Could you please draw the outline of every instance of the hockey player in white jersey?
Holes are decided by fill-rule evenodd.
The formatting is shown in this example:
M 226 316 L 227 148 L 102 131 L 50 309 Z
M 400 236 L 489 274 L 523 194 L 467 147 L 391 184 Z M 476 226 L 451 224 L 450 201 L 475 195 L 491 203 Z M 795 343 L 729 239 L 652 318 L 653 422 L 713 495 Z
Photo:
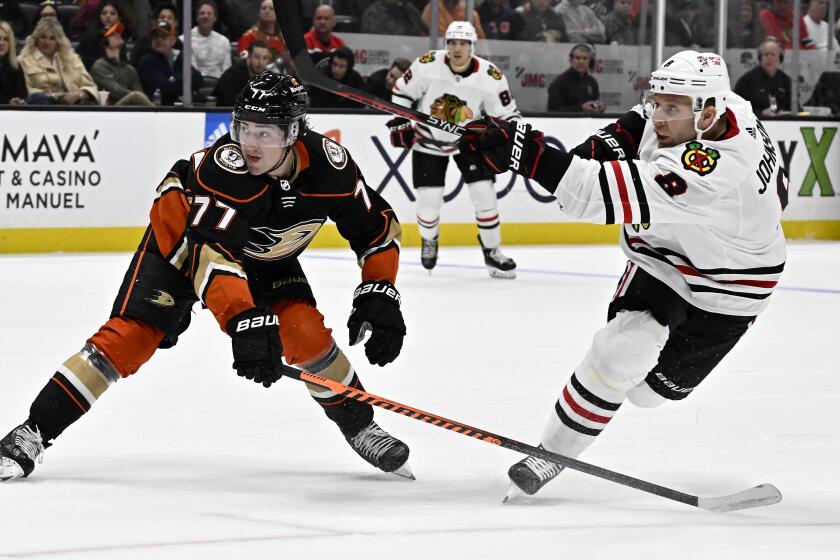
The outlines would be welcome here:
M 513 124 L 487 119 L 470 124 L 460 146 L 463 154 L 493 169 L 508 169 L 532 178 L 557 197 L 561 210 L 586 222 L 623 224 L 620 243 L 629 260 L 610 304 L 607 325 L 595 333 L 592 344 L 555 401 L 540 440 L 544 448 L 573 458 L 582 453 L 611 421 L 625 399 L 642 408 L 686 398 L 733 347 L 765 307 L 785 265 L 785 242 L 779 219 L 788 201 L 787 178 L 771 138 L 752 112 L 749 103 L 731 91 L 725 63 L 717 54 L 683 50 L 666 61 L 653 73 L 646 102 L 596 134 L 568 154 L 543 145 L 542 134 L 524 123 Z M 560 473 L 562 466 L 530 456 L 510 467 L 511 495 L 534 493 Z
M 392 91 L 392 101 L 410 108 L 414 106 L 450 123 L 462 124 L 485 115 L 506 119 L 516 118 L 520 116 L 504 75 L 490 62 L 474 55 L 476 33 L 472 23 L 457 21 L 450 24 L 445 34 L 446 50 L 430 51 L 415 59 L 410 67 L 396 83 Z M 480 242 L 489 274 L 496 278 L 515 278 L 515 261 L 500 252 L 500 223 L 493 173 L 479 167 L 465 167 L 457 150 L 458 137 L 420 124 L 413 126 L 408 119 L 397 117 L 387 122 L 393 147 L 412 148 L 413 183 L 416 190 L 417 220 L 422 240 L 421 262 L 426 269 L 432 270 L 437 262 L 440 211 L 444 201 L 445 176 L 450 154 L 454 158 L 463 176 L 475 210 Z

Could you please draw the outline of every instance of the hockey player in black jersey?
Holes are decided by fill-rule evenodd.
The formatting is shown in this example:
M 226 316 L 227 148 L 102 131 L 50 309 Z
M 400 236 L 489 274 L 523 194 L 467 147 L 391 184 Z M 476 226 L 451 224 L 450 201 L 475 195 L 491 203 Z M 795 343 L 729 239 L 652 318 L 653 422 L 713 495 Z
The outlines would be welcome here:
M 459 148 L 489 169 L 510 170 L 529 177 L 556 196 L 561 209 L 575 218 L 596 223 L 623 223 L 620 244 L 629 260 L 609 306 L 607 324 L 595 334 L 592 344 L 555 401 L 540 440 L 543 448 L 574 458 L 584 451 L 613 419 L 625 399 L 642 408 L 687 398 L 736 344 L 766 306 L 785 265 L 785 242 L 779 219 L 788 201 L 787 178 L 772 140 L 745 100 L 731 91 L 726 64 L 718 54 L 683 50 L 666 61 L 652 74 L 646 102 L 596 134 L 568 154 L 544 145 L 543 134 L 526 124 L 487 119 L 470 123 Z M 529 457 L 510 467 L 511 495 L 536 492 L 559 474 L 563 467 L 536 457 Z
M 351 345 L 362 341 L 369 330 L 364 352 L 371 363 L 384 367 L 399 355 L 406 330 L 400 308 L 401 298 L 395 286 L 401 229 L 391 206 L 368 186 L 355 162 L 342 146 L 306 127 L 307 93 L 293 76 L 265 72 L 251 79 L 235 102 L 231 132 L 211 146 L 175 163 L 158 187 L 147 230 L 131 262 L 107 322 L 57 370 L 32 403 L 28 418 L 0 441 L 0 480 L 29 476 L 55 438 L 86 413 L 109 386 L 134 373 L 160 348 L 170 348 L 189 325 L 192 306 L 198 301 L 208 308 L 231 340 L 236 373 L 268 387 L 282 378 L 281 355 L 292 366 L 361 389 L 360 379 L 326 327 L 298 258 L 329 217 L 357 255 L 362 280 L 355 292 L 348 326 Z M 359 455 L 378 469 L 413 478 L 407 463 L 409 448 L 375 424 L 372 406 L 351 400 L 319 387 L 308 385 L 309 392 Z

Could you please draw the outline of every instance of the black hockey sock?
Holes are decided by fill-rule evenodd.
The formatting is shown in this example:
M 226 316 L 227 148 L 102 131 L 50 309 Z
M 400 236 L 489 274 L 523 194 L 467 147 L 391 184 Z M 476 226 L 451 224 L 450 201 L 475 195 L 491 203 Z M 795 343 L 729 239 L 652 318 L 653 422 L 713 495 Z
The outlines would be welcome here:
M 46 447 L 69 426 L 82 417 L 108 387 L 119 379 L 119 375 L 107 359 L 92 344 L 87 344 L 80 352 L 69 358 L 47 383 L 34 400 L 30 408 L 29 422 L 39 429 Z

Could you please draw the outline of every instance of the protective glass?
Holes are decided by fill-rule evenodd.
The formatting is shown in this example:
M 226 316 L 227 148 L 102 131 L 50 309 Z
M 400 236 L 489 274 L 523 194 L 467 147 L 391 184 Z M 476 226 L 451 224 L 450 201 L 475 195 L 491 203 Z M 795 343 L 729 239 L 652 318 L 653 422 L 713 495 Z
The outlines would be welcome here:
M 252 146 L 273 147 L 288 147 L 294 144 L 298 137 L 299 125 L 298 121 L 288 124 L 269 124 L 244 121 L 234 118 L 231 124 L 231 138 L 238 143 Z
M 660 122 L 693 119 L 695 115 L 692 106 L 690 97 L 681 95 L 655 93 L 650 91 L 643 92 L 641 101 L 645 117 Z

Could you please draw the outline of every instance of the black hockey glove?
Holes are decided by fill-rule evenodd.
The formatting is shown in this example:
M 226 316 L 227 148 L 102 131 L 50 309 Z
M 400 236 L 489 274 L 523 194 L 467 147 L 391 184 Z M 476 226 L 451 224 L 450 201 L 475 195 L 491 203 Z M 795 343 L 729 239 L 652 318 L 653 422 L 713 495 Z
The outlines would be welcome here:
M 370 363 L 383 366 L 393 361 L 400 354 L 406 329 L 400 308 L 401 298 L 399 293 L 390 282 L 383 280 L 362 282 L 354 291 L 353 308 L 348 323 L 350 345 L 355 345 L 363 340 L 367 331 L 371 331 L 371 336 L 365 344 L 365 353 Z
M 278 317 L 271 311 L 264 308 L 255 307 L 242 312 L 228 321 L 226 331 L 231 338 L 234 359 L 233 366 L 238 375 L 263 385 L 268 388 L 282 377 L 282 347 L 280 338 Z
M 635 111 L 630 111 L 617 120 L 597 132 L 572 150 L 573 154 L 585 159 L 592 159 L 600 162 L 635 159 L 638 154 L 638 148 L 646 123 L 645 119 Z
M 414 142 L 415 130 L 410 120 L 402 117 L 395 117 L 387 122 L 386 125 L 390 131 L 390 142 L 393 147 L 402 148 L 411 148 Z
M 468 123 L 465 127 L 467 131 L 459 142 L 459 148 L 462 154 L 476 153 L 481 163 L 490 173 L 501 174 L 509 170 L 529 178 L 537 177 L 540 160 L 545 150 L 542 132 L 533 130 L 531 126 L 523 121 L 509 121 L 485 116 L 484 118 Z

